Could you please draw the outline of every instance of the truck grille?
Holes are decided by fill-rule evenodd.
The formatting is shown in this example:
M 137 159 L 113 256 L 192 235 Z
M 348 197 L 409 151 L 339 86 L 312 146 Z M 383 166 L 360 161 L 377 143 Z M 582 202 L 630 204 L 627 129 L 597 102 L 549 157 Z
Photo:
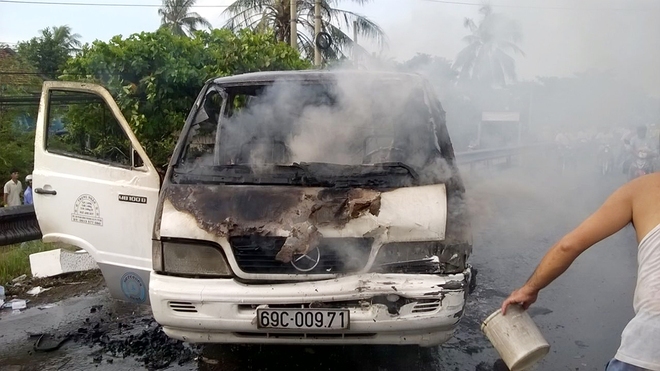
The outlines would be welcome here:
M 308 252 L 309 258 L 294 255 L 294 260 L 301 258 L 298 262 L 284 263 L 274 259 L 284 244 L 286 238 L 281 237 L 248 236 L 230 237 L 230 243 L 235 258 L 240 269 L 245 273 L 268 274 L 332 274 L 357 272 L 364 268 L 370 255 L 373 238 L 324 238 L 318 248 L 318 254 L 313 251 Z
M 412 309 L 412 313 L 418 313 L 431 312 L 436 311 L 440 306 L 442 302 L 438 299 L 419 299 Z
M 169 304 L 170 310 L 171 309 L 176 312 L 181 312 L 196 313 L 197 311 L 195 305 L 189 302 L 185 302 L 169 301 L 168 306 Z

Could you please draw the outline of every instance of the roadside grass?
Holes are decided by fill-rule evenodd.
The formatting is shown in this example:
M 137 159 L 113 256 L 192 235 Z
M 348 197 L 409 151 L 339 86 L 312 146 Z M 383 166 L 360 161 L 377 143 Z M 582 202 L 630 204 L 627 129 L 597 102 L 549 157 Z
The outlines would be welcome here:
M 41 241 L 30 241 L 23 244 L 10 245 L 0 248 L 0 285 L 3 285 L 10 281 L 14 278 L 24 274 L 30 276 L 31 272 L 29 258 L 29 254 L 51 250 L 58 247 L 53 244 L 45 244 Z

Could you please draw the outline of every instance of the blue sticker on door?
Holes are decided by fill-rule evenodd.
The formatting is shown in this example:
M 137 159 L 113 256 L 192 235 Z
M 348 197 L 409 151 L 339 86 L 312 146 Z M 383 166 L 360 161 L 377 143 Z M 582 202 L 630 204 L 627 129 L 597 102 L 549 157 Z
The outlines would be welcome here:
M 146 288 L 143 281 L 140 276 L 135 273 L 131 272 L 127 272 L 122 276 L 121 281 L 121 288 L 126 298 L 133 302 L 142 303 L 146 300 Z

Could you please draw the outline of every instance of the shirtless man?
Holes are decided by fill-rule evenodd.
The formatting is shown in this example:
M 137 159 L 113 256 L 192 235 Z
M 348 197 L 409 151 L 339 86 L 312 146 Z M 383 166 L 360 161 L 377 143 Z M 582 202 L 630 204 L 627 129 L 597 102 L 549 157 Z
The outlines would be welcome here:
M 631 222 L 635 229 L 638 243 L 638 275 L 633 304 L 635 315 L 625 328 L 621 336 L 621 344 L 615 356 L 606 366 L 606 371 L 636 371 L 645 370 L 660 371 L 660 173 L 653 173 L 628 182 L 610 195 L 603 205 L 576 228 L 558 241 L 545 255 L 532 275 L 522 287 L 512 293 L 502 304 L 502 312 L 506 315 L 506 308 L 511 304 L 520 304 L 525 310 L 536 301 L 539 291 L 547 286 L 564 272 L 580 254 L 595 244 L 620 230 Z

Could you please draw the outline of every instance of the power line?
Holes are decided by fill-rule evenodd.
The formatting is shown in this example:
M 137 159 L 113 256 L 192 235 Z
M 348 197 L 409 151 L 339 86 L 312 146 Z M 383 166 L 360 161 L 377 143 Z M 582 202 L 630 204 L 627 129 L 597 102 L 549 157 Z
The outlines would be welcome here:
M 550 10 L 562 10 L 585 11 L 603 10 L 606 11 L 641 11 L 645 12 L 652 11 L 659 11 L 660 8 L 618 8 L 596 7 L 591 7 L 587 8 L 550 6 L 517 5 L 509 4 L 489 4 L 495 8 L 512 8 L 527 9 Z M 475 3 L 459 1 L 445 0 L 417 0 L 420 1 L 452 5 L 478 6 L 480 7 L 484 5 L 483 3 Z
M 0 0 L 0 3 L 36 5 L 51 5 L 74 6 L 88 6 L 111 7 L 131 7 L 154 8 L 161 8 L 162 5 L 153 4 L 107 3 L 63 2 L 65 1 L 42 1 L 20 0 Z M 546 6 L 521 5 L 503 4 L 491 4 L 491 7 L 547 10 L 558 10 L 589 11 L 599 10 L 608 11 L 658 11 L 660 8 L 617 8 L 595 7 L 584 8 L 572 7 Z M 459 1 L 445 0 L 417 0 L 420 1 L 452 5 L 475 6 L 483 6 L 483 3 L 476 3 Z M 226 8 L 230 5 L 192 5 L 191 8 Z
M 162 8 L 162 5 L 150 4 L 137 4 L 105 3 L 95 3 L 73 2 L 47 1 L 14 0 L 0 0 L 0 3 L 22 4 L 37 5 L 52 5 L 75 6 L 90 6 L 113 7 L 132 7 L 155 8 Z M 229 5 L 194 5 L 190 8 L 225 8 L 229 7 Z
M 0 75 L 39 75 L 43 73 L 35 72 L 25 72 L 7 71 L 0 71 Z

